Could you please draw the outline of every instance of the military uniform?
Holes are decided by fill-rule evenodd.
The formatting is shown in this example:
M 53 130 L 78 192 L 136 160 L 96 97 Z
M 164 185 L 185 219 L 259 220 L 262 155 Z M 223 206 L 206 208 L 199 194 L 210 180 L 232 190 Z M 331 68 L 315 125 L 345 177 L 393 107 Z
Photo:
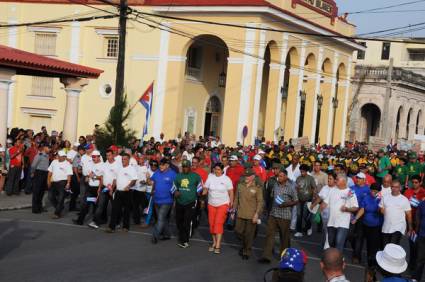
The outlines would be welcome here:
M 236 221 L 235 232 L 242 241 L 242 255 L 247 256 L 251 256 L 251 250 L 253 242 L 255 235 L 256 226 L 257 224 L 253 222 L 253 220 L 255 213 L 259 217 L 261 214 L 264 202 L 263 201 L 263 192 L 261 187 L 254 181 L 248 185 L 245 181 L 240 181 L 238 185 L 237 194 L 235 197 L 234 207 L 237 211 L 237 216 Z

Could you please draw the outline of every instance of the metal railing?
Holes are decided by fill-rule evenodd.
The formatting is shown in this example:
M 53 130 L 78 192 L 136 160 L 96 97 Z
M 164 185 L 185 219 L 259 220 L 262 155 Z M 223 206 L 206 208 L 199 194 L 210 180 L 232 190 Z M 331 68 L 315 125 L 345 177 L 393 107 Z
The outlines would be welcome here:
M 380 66 L 376 67 L 368 66 L 363 66 L 357 65 L 355 68 L 355 78 L 362 78 L 380 80 L 386 80 L 388 76 L 388 66 Z M 392 74 L 392 81 L 397 81 L 410 83 L 418 85 L 425 87 L 425 76 L 399 67 L 394 67 Z

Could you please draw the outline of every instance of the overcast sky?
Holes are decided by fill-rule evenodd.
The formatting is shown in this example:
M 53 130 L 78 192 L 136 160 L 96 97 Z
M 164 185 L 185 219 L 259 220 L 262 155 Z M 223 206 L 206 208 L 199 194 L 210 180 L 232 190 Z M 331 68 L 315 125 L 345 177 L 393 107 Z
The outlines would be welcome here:
M 425 22 L 425 0 L 416 3 L 380 10 L 379 13 L 366 13 L 353 14 L 348 16 L 349 21 L 357 26 L 357 34 L 361 34 L 386 29 L 411 25 L 423 22 Z M 339 10 L 339 14 L 346 12 L 355 12 L 410 2 L 414 2 L 416 0 L 336 0 Z M 410 28 L 423 28 L 422 30 L 405 32 L 394 36 L 404 36 L 408 37 L 413 36 L 418 36 L 425 37 L 425 24 L 423 25 Z M 389 11 L 404 11 L 402 12 L 387 12 Z

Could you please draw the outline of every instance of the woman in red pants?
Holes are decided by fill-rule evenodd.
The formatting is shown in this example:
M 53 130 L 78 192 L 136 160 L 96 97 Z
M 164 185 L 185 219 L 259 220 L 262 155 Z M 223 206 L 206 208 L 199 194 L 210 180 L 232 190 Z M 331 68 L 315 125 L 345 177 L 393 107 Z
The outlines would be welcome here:
M 213 240 L 213 244 L 209 247 L 209 251 L 220 255 L 221 242 L 223 233 L 223 228 L 226 218 L 228 210 L 231 209 L 234 200 L 233 187 L 231 179 L 223 173 L 223 164 L 217 162 L 213 167 L 213 173 L 209 175 L 204 187 L 204 195 L 208 194 L 208 217 L 210 230 Z

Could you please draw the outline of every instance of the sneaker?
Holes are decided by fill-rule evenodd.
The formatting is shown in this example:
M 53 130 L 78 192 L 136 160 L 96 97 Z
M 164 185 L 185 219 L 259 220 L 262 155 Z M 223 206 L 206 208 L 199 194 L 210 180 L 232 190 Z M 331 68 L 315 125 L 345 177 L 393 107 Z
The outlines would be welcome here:
M 312 229 L 311 228 L 307 230 L 307 235 L 310 236 L 312 235 Z
M 184 243 L 178 243 L 177 246 L 181 247 L 179 248 L 184 248 L 184 249 L 189 247 L 190 245 L 186 242 Z
M 95 222 L 91 222 L 87 225 L 90 227 L 94 229 L 98 229 L 99 227 Z
M 303 234 L 300 232 L 296 232 L 294 235 L 294 237 L 301 238 L 299 237 L 303 237 Z

